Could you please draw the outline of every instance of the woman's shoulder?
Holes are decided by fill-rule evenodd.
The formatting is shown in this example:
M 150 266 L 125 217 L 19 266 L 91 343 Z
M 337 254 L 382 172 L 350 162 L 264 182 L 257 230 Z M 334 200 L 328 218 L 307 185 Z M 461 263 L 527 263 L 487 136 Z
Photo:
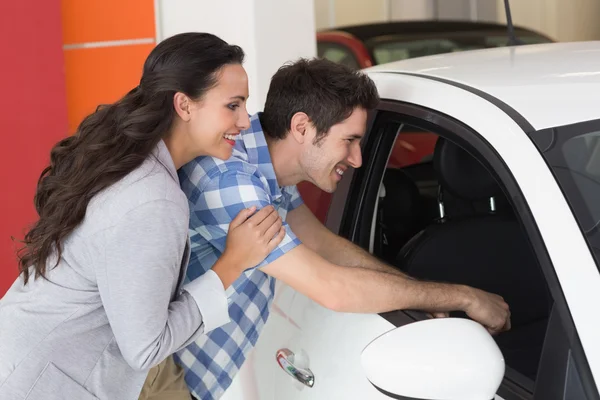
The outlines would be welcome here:
M 123 216 L 136 209 L 143 207 L 147 208 L 148 204 L 157 203 L 167 204 L 171 209 L 180 211 L 189 216 L 189 209 L 187 200 L 180 187 L 178 182 L 163 165 L 153 157 L 149 157 L 142 164 L 119 181 L 96 196 L 89 204 L 88 211 L 89 216 L 99 218 L 107 224 L 113 224 L 119 221 Z

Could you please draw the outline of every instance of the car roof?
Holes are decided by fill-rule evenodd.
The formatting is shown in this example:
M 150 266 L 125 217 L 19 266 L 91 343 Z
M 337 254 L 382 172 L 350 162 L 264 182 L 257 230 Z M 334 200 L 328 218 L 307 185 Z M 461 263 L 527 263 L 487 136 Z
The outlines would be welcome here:
M 389 22 L 356 25 L 339 27 L 321 30 L 320 32 L 328 32 L 341 31 L 352 35 L 364 42 L 376 37 L 391 35 L 416 35 L 421 34 L 426 35 L 438 33 L 446 33 L 451 34 L 474 32 L 480 32 L 506 34 L 507 30 L 507 26 L 502 24 L 495 23 L 468 21 L 440 21 L 425 20 L 421 21 L 411 21 Z M 527 33 L 539 36 L 546 37 L 536 32 L 520 27 L 514 27 L 517 34 Z
M 600 118 L 600 41 L 590 42 L 556 43 L 508 47 L 450 53 L 406 60 L 375 66 L 364 70 L 371 74 L 387 73 L 420 75 L 427 78 L 444 82 L 476 92 L 507 105 L 527 120 L 536 129 L 565 125 Z

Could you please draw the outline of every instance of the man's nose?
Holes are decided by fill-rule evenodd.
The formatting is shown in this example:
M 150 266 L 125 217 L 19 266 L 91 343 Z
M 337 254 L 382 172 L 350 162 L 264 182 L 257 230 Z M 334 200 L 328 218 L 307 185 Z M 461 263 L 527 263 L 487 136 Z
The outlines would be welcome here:
M 349 156 L 347 159 L 349 165 L 354 168 L 360 168 L 362 164 L 362 156 L 360 144 L 357 140 L 353 145 Z

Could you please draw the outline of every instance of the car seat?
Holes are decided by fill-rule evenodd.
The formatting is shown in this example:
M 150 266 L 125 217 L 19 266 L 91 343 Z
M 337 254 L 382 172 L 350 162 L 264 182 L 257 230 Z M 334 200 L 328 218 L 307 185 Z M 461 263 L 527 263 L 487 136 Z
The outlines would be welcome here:
M 393 262 L 401 247 L 406 242 L 423 227 L 420 223 L 422 219 L 423 204 L 417 186 L 409 176 L 400 169 L 388 168 L 385 173 L 380 191 L 380 195 L 375 236 L 375 253 L 389 262 Z
M 431 224 L 412 238 L 400 251 L 395 264 L 410 275 L 420 279 L 463 284 L 501 295 L 511 308 L 512 331 L 498 335 L 496 339 L 504 354 L 507 364 L 529 377 L 535 377 L 548 316 L 552 305 L 545 279 L 525 233 L 506 198 L 502 203 L 508 207 L 502 213 L 494 207 L 495 201 L 503 197 L 502 190 L 493 177 L 480 162 L 453 142 L 440 138 L 437 143 L 434 154 L 434 167 L 443 193 L 451 194 L 456 202 L 464 202 L 459 216 L 445 215 L 439 222 Z M 471 206 L 475 202 L 489 205 L 485 213 Z

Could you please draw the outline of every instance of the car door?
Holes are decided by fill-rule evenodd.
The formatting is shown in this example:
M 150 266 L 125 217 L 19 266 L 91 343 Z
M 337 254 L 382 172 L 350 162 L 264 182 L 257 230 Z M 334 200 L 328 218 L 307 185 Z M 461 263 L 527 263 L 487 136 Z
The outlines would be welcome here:
M 268 369 L 274 392 L 281 398 L 298 400 L 311 399 L 390 399 L 375 388 L 367 379 L 361 367 L 360 356 L 364 348 L 376 338 L 393 329 L 426 317 L 422 313 L 408 312 L 394 312 L 383 315 L 367 314 L 337 313 L 324 308 L 282 283 L 278 283 L 277 294 L 273 307 L 276 313 L 264 329 L 269 329 L 268 340 L 260 339 L 255 351 L 256 357 L 262 361 L 256 364 L 256 368 Z M 344 227 L 344 212 L 353 213 L 349 210 L 339 213 L 349 201 L 348 197 L 360 191 L 359 187 L 369 187 L 368 174 L 357 179 L 345 178 L 333 198 L 327 222 L 330 229 L 343 232 L 345 236 L 352 237 Z M 384 153 L 393 149 L 396 157 L 390 157 L 390 162 L 396 165 L 407 146 L 398 146 L 395 141 L 382 144 L 375 137 L 374 133 L 365 144 L 365 152 L 376 151 Z M 290 354 L 295 368 L 308 372 L 315 378 L 312 387 L 302 382 L 303 373 L 299 379 L 288 373 L 276 358 L 276 354 L 282 350 Z M 431 133 L 420 129 L 423 139 L 414 137 L 416 129 L 410 128 L 403 140 L 415 143 L 423 142 L 423 147 L 414 151 L 431 151 Z M 383 120 L 373 126 L 373 132 L 381 131 L 386 124 Z M 497 395 L 498 400 L 505 399 Z M 364 164 L 369 162 L 367 156 Z M 285 333 L 278 336 L 276 332 Z
M 349 399 L 353 398 L 388 399 L 371 385 L 362 371 L 360 356 L 363 349 L 376 338 L 395 328 L 393 324 L 375 314 L 336 313 L 324 308 L 286 285 L 282 284 L 279 290 L 287 294 L 292 299 L 287 308 L 288 323 L 295 322 L 292 335 L 275 350 L 289 350 L 292 356 L 288 360 L 297 368 L 310 370 L 310 374 L 314 377 L 314 384 L 311 388 L 296 377 L 291 376 L 283 369 L 286 365 L 279 362 L 275 387 L 277 394 L 286 399 Z
M 279 290 L 294 298 L 289 305 L 290 314 L 283 318 L 278 316 L 265 327 L 269 332 L 258 341 L 254 354 L 253 373 L 261 396 L 252 399 L 328 400 L 357 399 L 390 400 L 388 396 L 380 392 L 368 381 L 362 368 L 360 357 L 366 346 L 380 336 L 403 324 L 398 320 L 404 320 L 406 324 L 416 320 L 408 314 L 397 312 L 394 324 L 377 314 L 360 314 L 338 313 L 325 309 L 284 284 L 280 284 Z M 295 368 L 309 370 L 314 378 L 314 384 L 311 388 L 298 379 L 292 376 L 278 363 L 276 355 L 281 350 L 288 350 L 295 356 L 293 360 Z M 238 399 L 250 400 L 246 391 L 240 390 Z M 502 396 L 497 395 L 494 400 L 504 400 Z M 281 332 L 291 328 L 282 337 Z M 299 318 L 291 322 L 292 317 Z M 235 399 L 232 395 L 228 399 Z
M 360 364 L 360 353 L 373 339 L 393 329 L 394 325 L 375 314 L 362 314 L 336 313 L 324 308 L 281 282 L 277 282 L 276 292 L 268 322 L 263 329 L 255 347 L 222 399 L 229 400 L 310 399 L 349 399 L 353 398 L 388 399 L 370 384 L 362 372 Z M 314 385 L 310 387 L 300 379 L 292 377 L 284 368 L 290 364 L 297 369 L 308 369 L 314 378 Z M 278 352 L 289 352 L 286 356 L 287 362 L 277 357 Z M 339 384 L 343 382 L 352 384 Z
M 398 312 L 376 315 L 336 313 L 321 307 L 284 284 L 278 283 L 277 294 L 273 304 L 271 316 L 251 358 L 244 366 L 237 381 L 238 397 L 231 396 L 227 399 L 336 399 L 389 398 L 375 389 L 367 380 L 360 364 L 360 354 L 367 344 L 382 334 L 400 326 L 425 318 L 424 314 L 411 312 Z M 574 327 L 570 321 L 566 299 L 560 295 L 560 286 L 554 274 L 553 289 L 555 299 L 540 357 L 538 377 L 535 381 L 526 378 L 508 365 L 506 375 L 496 398 L 506 400 L 525 399 L 542 400 L 575 398 L 592 399 L 597 392 L 593 383 L 590 390 L 590 375 L 580 343 L 573 336 Z M 376 120 L 366 140 L 364 150 L 365 168 L 344 179 L 334 197 L 327 218 L 328 227 L 367 248 L 372 240 L 372 223 L 376 218 L 374 211 L 378 206 L 367 208 L 369 193 L 378 192 L 381 182 L 382 165 L 376 158 L 391 159 L 385 150 L 394 147 L 395 140 L 384 140 L 386 132 L 396 134 L 403 121 L 426 126 L 430 120 L 440 121 L 441 115 L 413 118 L 420 112 L 410 107 L 399 107 L 403 113 L 391 114 L 397 125 L 387 120 Z M 466 131 L 461 133 L 466 142 L 481 149 L 481 139 Z M 291 363 L 297 371 L 305 372 L 293 378 L 288 372 Z M 314 378 L 312 387 L 297 377 L 305 378 L 308 374 Z M 488 145 L 486 157 L 493 159 L 495 153 Z M 550 259 L 540 259 L 547 268 L 553 268 Z M 276 356 L 285 350 L 286 363 Z M 562 397 L 565 392 L 575 393 L 574 397 Z M 533 243 L 541 238 L 532 236 Z M 414 133 L 416 129 L 407 129 Z M 508 171 L 496 171 L 500 174 Z

